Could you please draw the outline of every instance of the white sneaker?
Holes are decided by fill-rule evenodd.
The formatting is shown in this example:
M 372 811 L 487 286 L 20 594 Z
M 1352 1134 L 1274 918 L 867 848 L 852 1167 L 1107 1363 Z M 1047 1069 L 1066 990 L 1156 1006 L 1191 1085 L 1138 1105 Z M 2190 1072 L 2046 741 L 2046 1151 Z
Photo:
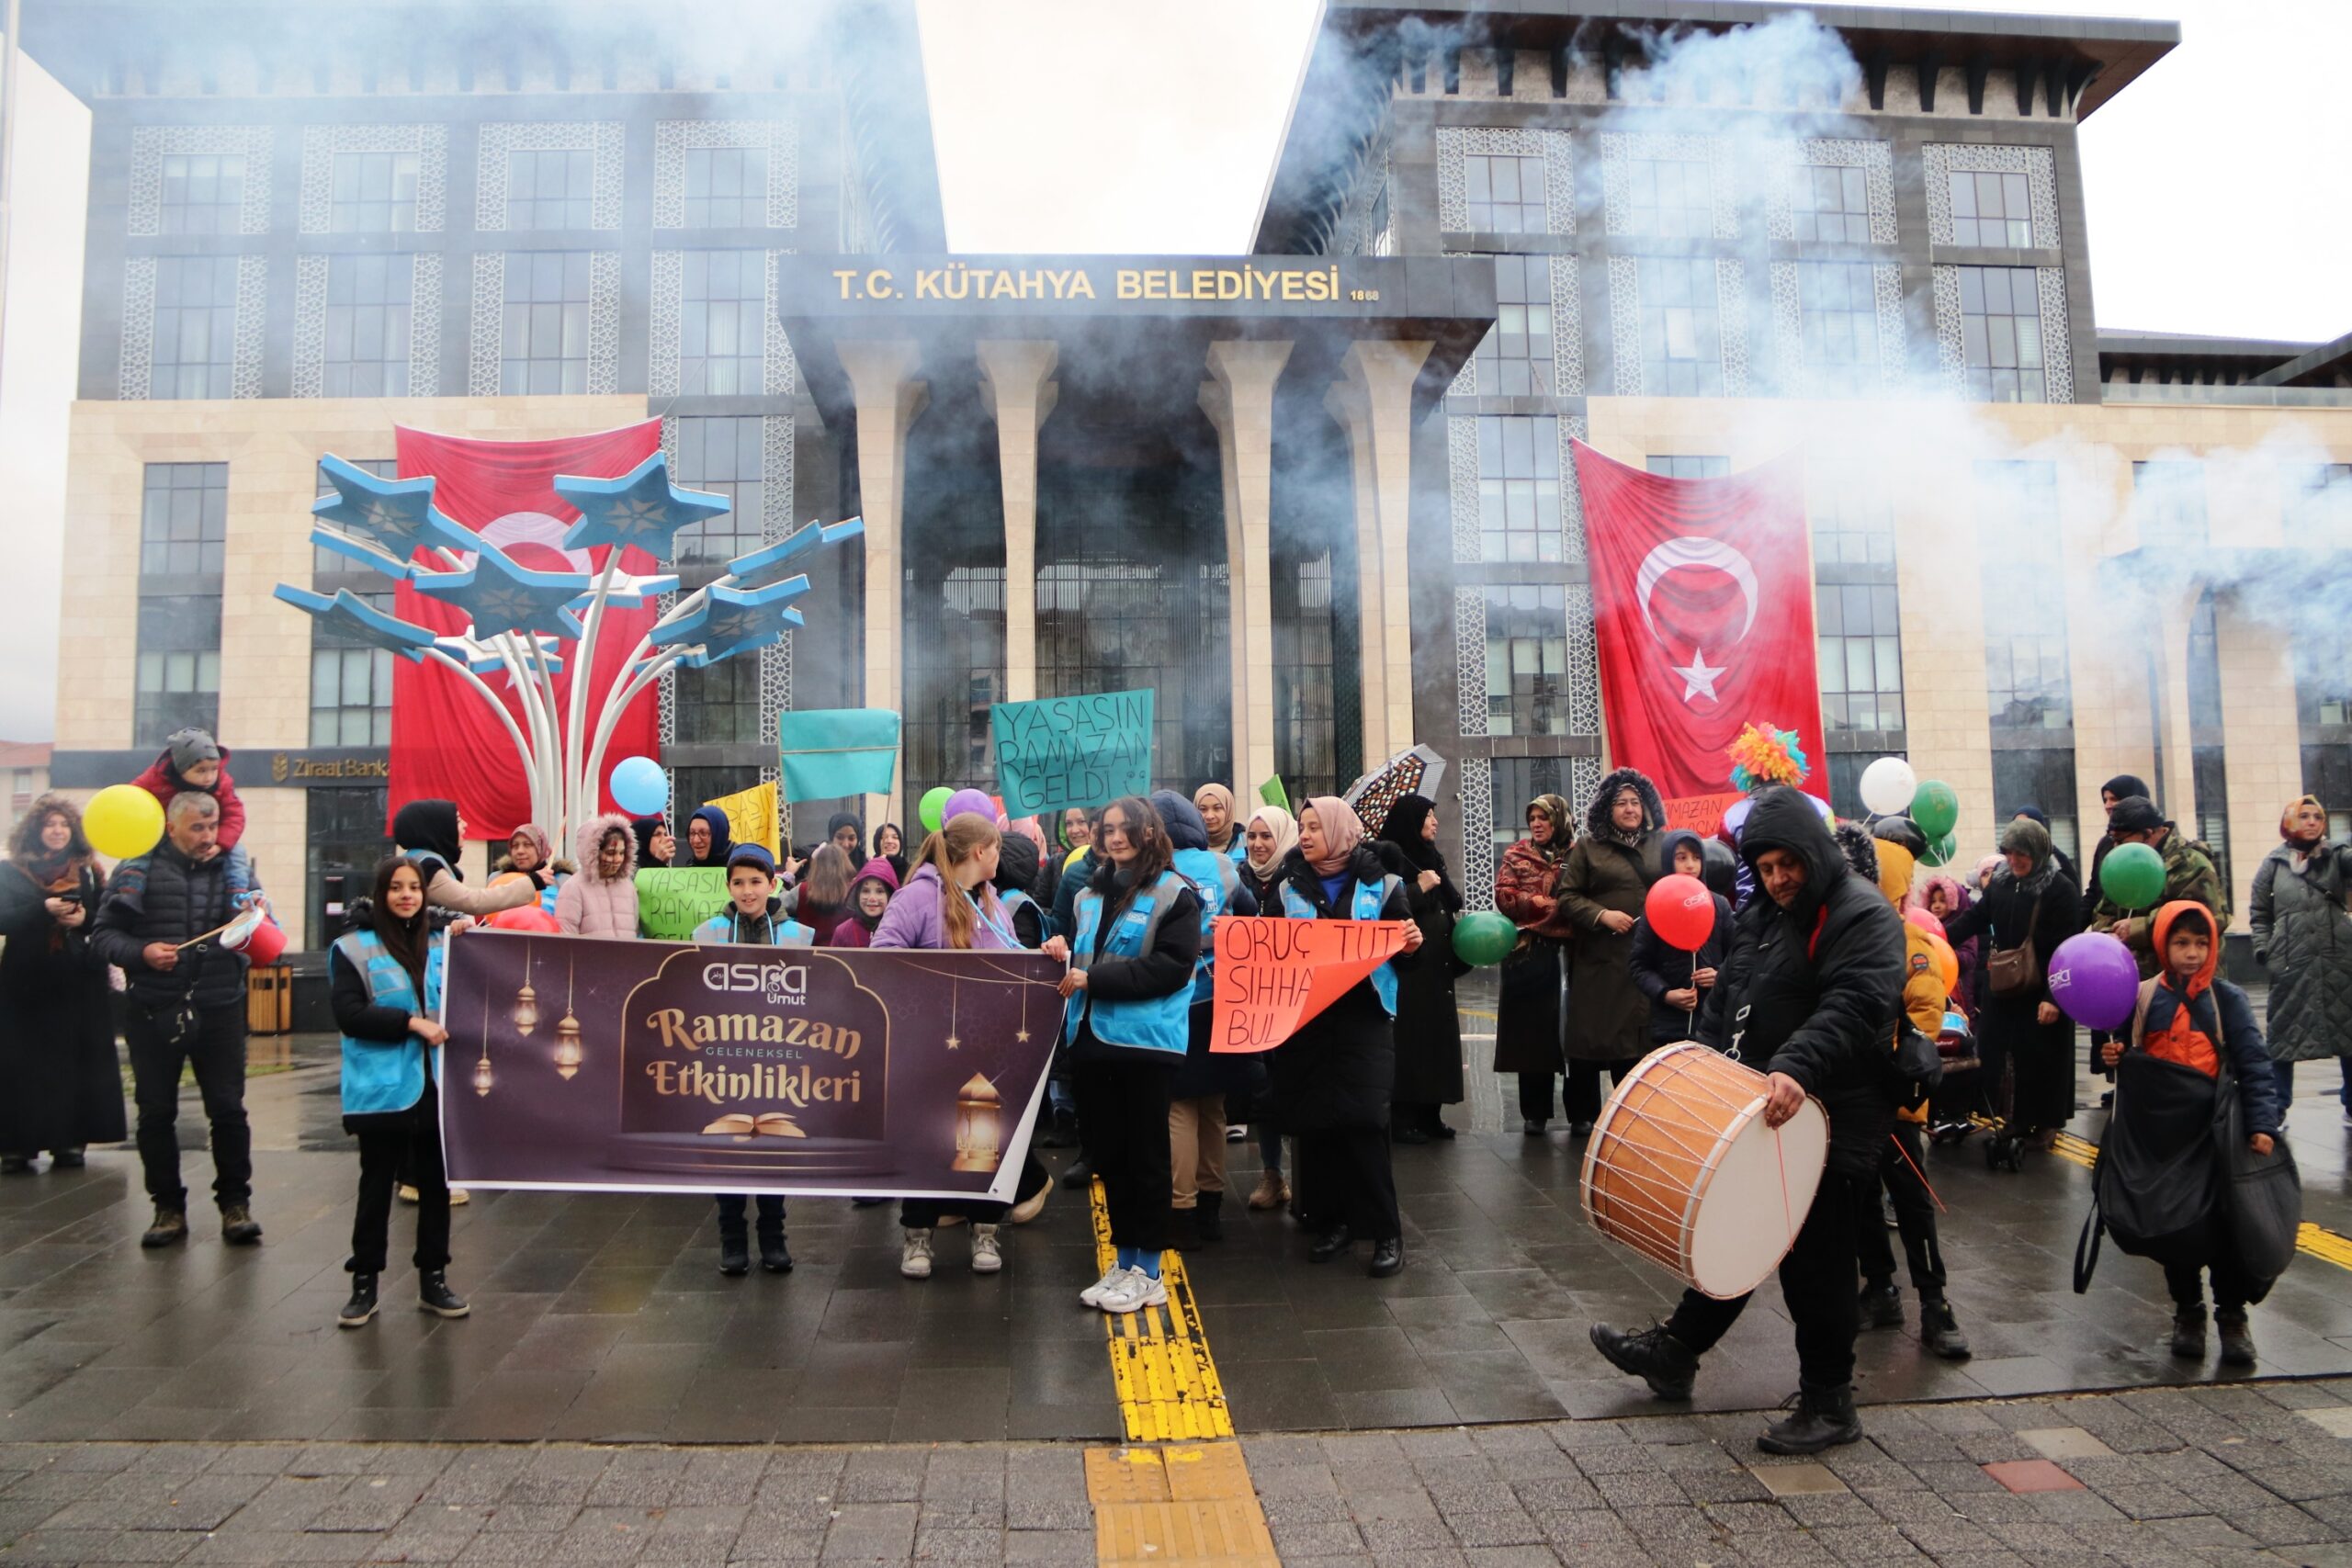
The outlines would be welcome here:
M 998 1226 L 994 1224 L 974 1224 L 973 1229 L 971 1264 L 972 1270 L 978 1274 L 995 1274 L 1002 1269 L 1002 1260 L 998 1239 Z
M 1228 1124 L 1225 1135 L 1225 1141 L 1229 1144 L 1239 1144 L 1247 1142 L 1250 1136 L 1249 1124 Z
M 1080 1292 L 1080 1298 L 1084 1304 L 1091 1307 L 1099 1306 L 1104 1293 L 1124 1278 L 1128 1271 L 1115 1262 L 1096 1283 Z
M 933 1267 L 932 1232 L 926 1228 L 906 1228 L 903 1233 L 904 1237 L 899 1272 L 903 1277 L 919 1280 L 930 1278 Z
M 1096 1303 L 1104 1312 L 1118 1314 L 1131 1314 L 1148 1306 L 1165 1304 L 1168 1300 L 1164 1280 L 1148 1276 L 1139 1269 L 1129 1269 L 1114 1284 L 1103 1292 Z

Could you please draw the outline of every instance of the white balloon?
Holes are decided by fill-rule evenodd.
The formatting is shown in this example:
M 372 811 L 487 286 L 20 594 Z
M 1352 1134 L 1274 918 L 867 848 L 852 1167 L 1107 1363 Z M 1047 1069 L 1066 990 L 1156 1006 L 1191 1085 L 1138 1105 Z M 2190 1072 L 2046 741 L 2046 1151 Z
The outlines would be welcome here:
M 1914 769 L 1903 758 L 1884 757 L 1871 762 L 1860 778 L 1860 795 L 1866 808 L 1877 815 L 1898 815 L 1908 809 L 1916 795 L 1918 782 Z

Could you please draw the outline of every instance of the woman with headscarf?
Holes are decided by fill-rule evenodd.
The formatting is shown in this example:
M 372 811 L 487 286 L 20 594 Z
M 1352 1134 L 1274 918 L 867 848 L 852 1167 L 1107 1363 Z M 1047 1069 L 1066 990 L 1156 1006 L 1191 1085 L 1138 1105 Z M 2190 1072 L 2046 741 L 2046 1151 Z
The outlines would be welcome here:
M 1659 876 L 1657 838 L 1666 822 L 1663 803 L 1653 783 L 1635 769 L 1618 769 L 1603 779 L 1588 807 L 1585 834 L 1572 849 L 1561 873 L 1559 907 L 1578 933 L 1569 955 L 1569 988 L 1575 1003 L 1568 1011 L 1565 1042 L 1567 1077 L 1565 1108 L 1574 1136 L 1588 1134 L 1601 1108 L 1600 1073 L 1620 1083 L 1649 1048 L 1649 1000 L 1632 974 L 1633 934 L 1641 919 L 1648 886 Z
M 1195 790 L 1192 803 L 1202 818 L 1207 831 L 1209 850 L 1238 863 L 1246 857 L 1246 824 L 1238 818 L 1235 794 L 1222 783 L 1204 783 Z
M 1519 943 L 1501 967 L 1493 1069 L 1518 1075 L 1518 1100 L 1526 1136 L 1542 1136 L 1554 1111 L 1554 1085 L 1566 1066 L 1562 1053 L 1567 949 L 1577 934 L 1559 901 L 1559 880 L 1574 840 L 1572 809 L 1561 795 L 1544 793 L 1529 803 L 1525 814 L 1528 835 L 1506 850 L 1496 876 L 1495 906 L 1521 930 Z
M 1402 879 L 1410 915 L 1425 938 L 1419 953 L 1392 961 L 1397 975 L 1396 1029 L 1396 1067 L 1392 1094 L 1392 1138 L 1409 1145 L 1453 1138 L 1456 1132 L 1442 1121 L 1442 1108 L 1464 1099 L 1463 1058 L 1454 981 L 1466 968 L 1453 953 L 1451 940 L 1453 924 L 1465 901 L 1451 880 L 1436 839 L 1438 825 L 1434 802 L 1418 794 L 1406 794 L 1391 807 L 1379 835 L 1379 850 L 1389 869 Z
M 526 822 L 517 827 L 509 837 L 507 852 L 492 865 L 492 878 L 513 874 L 526 877 L 542 893 L 555 883 L 556 874 L 549 838 L 544 829 L 535 823 Z
M 723 809 L 714 805 L 705 805 L 693 813 L 686 825 L 687 867 L 726 867 L 732 851 L 731 826 Z
M 2023 805 L 2013 814 L 2015 818 L 2031 820 L 2053 835 L 2053 856 L 2060 876 L 2075 886 L 2079 897 L 2085 888 L 2079 868 L 2064 849 L 2055 847 L 2055 838 L 2049 815 L 2036 805 Z M 2086 915 L 2088 907 L 2085 904 Z
M 1279 910 L 1283 864 L 1299 841 L 1295 819 L 1285 807 L 1263 804 L 1251 814 L 1243 834 L 1244 857 L 1238 868 L 1240 884 L 1255 900 L 1261 914 L 1270 915 Z M 1284 1176 L 1283 1131 L 1272 1119 L 1263 1093 L 1264 1063 L 1258 1064 L 1259 1087 L 1251 1114 L 1261 1161 L 1261 1176 L 1246 1201 L 1250 1209 L 1261 1212 L 1282 1208 L 1291 1201 L 1291 1190 Z
M 658 816 L 632 819 L 631 828 L 635 841 L 636 864 L 641 868 L 670 868 L 675 851 L 675 841 L 665 822 Z
M 864 840 L 864 832 L 858 818 L 854 813 L 839 812 L 828 818 L 827 841 L 840 848 L 845 860 L 856 864 Z
M 2329 840 L 2327 810 L 2315 796 L 2306 795 L 2288 806 L 2280 824 L 2281 843 L 2264 858 L 2254 877 L 2250 917 L 2255 955 L 2272 978 L 2267 1012 L 2267 1046 L 2275 1065 L 2282 1117 L 2290 1100 L 2295 1062 L 2337 1057 L 2344 1085 L 2339 1097 L 2347 1125 L 2352 1127 L 2352 914 L 2347 914 L 2347 894 L 2352 892 L 2352 846 Z
M 2057 1131 L 2074 1115 L 2073 1023 L 2055 1005 L 2049 989 L 2048 959 L 2059 942 L 2081 929 L 2081 894 L 2060 872 L 2049 833 L 2031 818 L 2015 818 L 1999 838 L 2003 860 L 1977 904 L 1945 921 L 1947 940 L 1955 943 L 1983 935 L 1987 977 L 1984 1005 L 1976 1030 L 1985 1084 L 1999 1084 L 2005 1063 L 2015 1076 L 2009 1129 L 2046 1152 L 2054 1146 Z M 2031 979 L 2005 994 L 1996 994 L 1992 981 L 2003 954 L 2030 946 L 2023 963 Z
M 525 880 L 476 889 L 467 888 L 458 864 L 467 826 L 456 803 L 446 799 L 418 799 L 401 806 L 393 817 L 392 835 L 398 853 L 415 862 L 424 879 L 427 904 L 477 919 L 537 901 L 540 889 Z
M 907 863 L 902 830 L 896 823 L 885 823 L 876 829 L 872 840 L 868 860 L 881 859 L 891 866 L 894 875 L 902 882 L 907 873 Z
M 1394 1030 L 1398 981 L 1393 963 L 1382 964 L 1271 1053 L 1269 1100 L 1276 1122 L 1297 1137 L 1298 1213 L 1303 1226 L 1321 1233 L 1308 1253 L 1314 1262 L 1329 1261 L 1363 1235 L 1374 1242 L 1370 1271 L 1374 1278 L 1391 1277 L 1404 1268 L 1401 1225 L 1386 1133 L 1395 1066 Z M 1408 921 L 1405 953 L 1417 952 L 1424 942 L 1419 925 L 1412 925 L 1405 886 L 1364 840 L 1363 824 L 1338 796 L 1317 796 L 1298 817 L 1299 843 L 1283 863 L 1279 905 L 1286 918 Z
M 105 886 L 74 805 L 62 795 L 42 795 L 18 821 L 10 840 L 8 859 L 0 873 L 0 1173 L 28 1173 L 39 1152 L 49 1151 L 54 1170 L 80 1168 L 88 1144 L 121 1142 L 127 1134 L 107 966 L 89 947 L 88 931 Z

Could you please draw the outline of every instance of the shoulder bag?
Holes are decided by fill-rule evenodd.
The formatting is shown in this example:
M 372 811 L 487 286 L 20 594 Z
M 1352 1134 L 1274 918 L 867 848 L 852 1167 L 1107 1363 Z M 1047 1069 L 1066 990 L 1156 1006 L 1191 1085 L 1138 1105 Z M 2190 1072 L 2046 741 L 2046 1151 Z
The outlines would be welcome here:
M 2026 936 L 2017 947 L 2005 949 L 1994 948 L 1988 954 L 1985 966 L 1988 993 L 1995 998 L 2009 998 L 2029 995 L 2040 986 L 2041 972 L 2034 941 L 2041 900 L 2035 897 Z

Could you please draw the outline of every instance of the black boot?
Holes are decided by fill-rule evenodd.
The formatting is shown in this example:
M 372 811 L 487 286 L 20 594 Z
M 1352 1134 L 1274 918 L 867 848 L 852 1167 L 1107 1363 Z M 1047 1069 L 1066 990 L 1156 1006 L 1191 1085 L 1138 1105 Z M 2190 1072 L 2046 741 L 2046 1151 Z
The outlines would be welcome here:
M 1086 1189 L 1091 1180 L 1091 1173 L 1083 1156 L 1072 1162 L 1061 1177 L 1061 1185 L 1065 1190 L 1079 1190 Z
M 1183 1252 L 1198 1250 L 1202 1244 L 1196 1209 L 1171 1209 L 1167 1236 L 1167 1246 L 1169 1249 Z
M 1225 1239 L 1220 1213 L 1225 1194 L 1221 1191 L 1205 1191 L 1199 1194 L 1197 1214 L 1199 1235 L 1202 1243 L 1216 1244 Z
M 1861 1326 L 1866 1329 L 1900 1328 L 1904 1322 L 1899 1290 L 1891 1281 L 1881 1284 L 1865 1284 L 1860 1292 L 1859 1306 Z
M 82 1168 L 86 1165 L 85 1147 L 77 1145 L 52 1151 L 51 1171 Z
M 421 1310 L 443 1318 L 460 1318 L 469 1315 L 469 1304 L 449 1288 L 444 1271 L 438 1269 L 421 1271 L 419 1277 L 419 1306 Z
M 1589 1332 L 1591 1341 L 1603 1357 L 1621 1371 L 1643 1378 L 1657 1397 L 1668 1400 L 1686 1400 L 1690 1398 L 1700 1359 L 1660 1325 L 1631 1335 L 1597 1323 Z
M 1430 1141 L 1429 1133 L 1407 1113 L 1401 1111 L 1392 1116 L 1390 1134 L 1393 1144 L 1414 1145 L 1424 1145 Z
M 2257 1358 L 2245 1313 L 2242 1308 L 2235 1311 L 2217 1310 L 2214 1320 L 2221 1342 L 2220 1361 L 2222 1365 L 2245 1368 L 2256 1365 Z
M 357 1328 L 370 1321 L 378 1311 L 378 1275 L 371 1273 L 354 1273 L 351 1295 L 338 1314 L 338 1325 L 345 1328 Z
M 722 1275 L 730 1278 L 739 1278 L 748 1274 L 750 1265 L 748 1236 L 743 1232 L 721 1234 L 718 1269 Z
M 1333 1226 L 1319 1237 L 1309 1248 L 1309 1261 L 1319 1263 L 1328 1261 L 1348 1248 L 1352 1241 L 1351 1232 L 1344 1223 Z
M 772 1236 L 763 1234 L 759 1240 L 760 1266 L 763 1271 L 775 1274 L 784 1274 L 792 1271 L 794 1263 L 784 1235 L 780 1232 Z
M 1079 1143 L 1075 1115 L 1066 1111 L 1057 1111 L 1053 1112 L 1046 1125 L 1035 1139 L 1035 1146 L 1042 1148 L 1063 1148 L 1077 1147 Z
M 1405 1258 L 1401 1237 L 1391 1237 L 1376 1242 L 1368 1271 L 1370 1277 L 1377 1279 L 1392 1277 L 1401 1272 L 1405 1265 Z
M 1792 1413 L 1784 1419 L 1771 1424 L 1758 1440 L 1758 1449 L 1769 1453 L 1791 1455 L 1817 1454 L 1832 1447 L 1857 1442 L 1863 1433 L 1852 1399 L 1851 1384 L 1829 1386 L 1802 1385 L 1799 1393 L 1789 1402 Z
M 2170 1350 L 2173 1357 L 2191 1360 L 2202 1360 L 2207 1351 L 2207 1318 L 2204 1305 L 2177 1307 L 2170 1340 Z
M 1920 1307 L 1921 1339 L 1924 1346 L 1939 1358 L 1951 1360 L 1968 1359 L 1973 1352 L 1968 1339 L 1959 1328 L 1949 1301 L 1939 1297 L 1922 1297 Z

